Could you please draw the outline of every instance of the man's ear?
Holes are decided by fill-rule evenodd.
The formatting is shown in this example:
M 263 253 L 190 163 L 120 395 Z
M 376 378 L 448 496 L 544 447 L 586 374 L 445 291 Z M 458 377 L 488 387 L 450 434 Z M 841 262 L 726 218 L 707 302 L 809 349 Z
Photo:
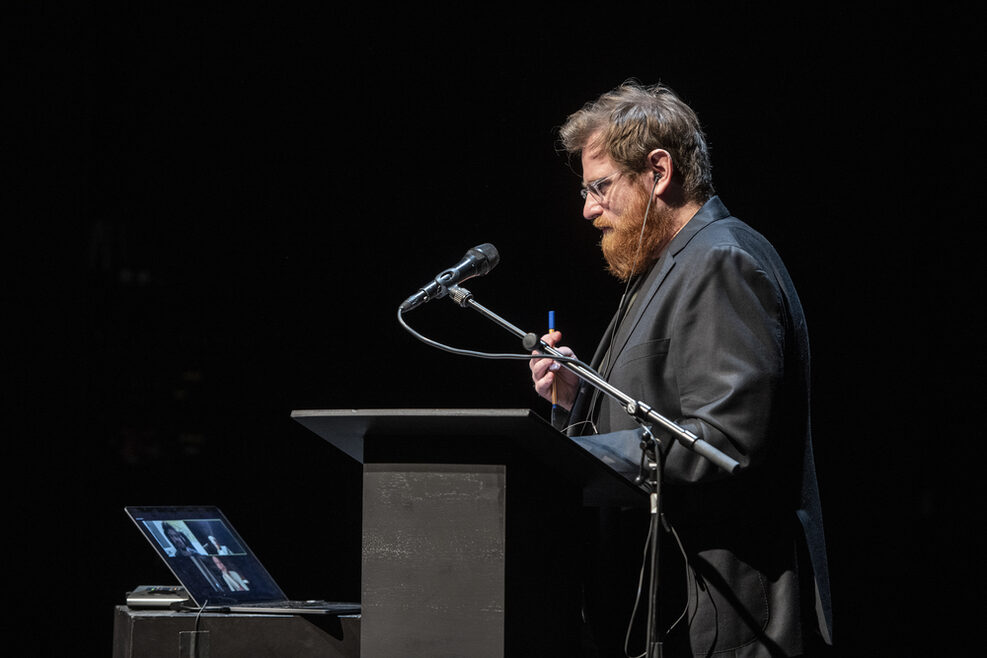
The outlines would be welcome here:
M 665 149 L 654 149 L 647 156 L 647 170 L 651 173 L 654 184 L 654 194 L 661 196 L 671 182 L 674 166 L 671 156 Z

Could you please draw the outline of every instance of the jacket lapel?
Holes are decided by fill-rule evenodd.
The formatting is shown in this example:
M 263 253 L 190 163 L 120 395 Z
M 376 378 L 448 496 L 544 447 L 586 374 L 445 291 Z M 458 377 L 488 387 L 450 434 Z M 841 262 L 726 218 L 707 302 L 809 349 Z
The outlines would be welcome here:
M 674 265 L 674 258 L 669 257 L 671 253 L 667 250 L 649 271 L 644 280 L 638 288 L 637 292 L 624 320 L 620 322 L 610 345 L 611 354 L 608 360 L 604 377 L 608 379 L 620 354 L 626 346 L 631 334 L 642 318 L 645 310 L 655 296 L 660 285 Z
M 661 286 L 675 265 L 675 258 L 700 231 L 711 223 L 729 216 L 729 212 L 717 196 L 707 201 L 703 206 L 678 233 L 648 273 L 641 285 L 625 320 L 621 322 L 611 344 L 612 350 L 604 377 L 608 379 L 620 353 L 625 349 L 632 333 L 645 315 L 645 312 L 657 296 Z M 602 344 L 600 349 L 606 349 Z

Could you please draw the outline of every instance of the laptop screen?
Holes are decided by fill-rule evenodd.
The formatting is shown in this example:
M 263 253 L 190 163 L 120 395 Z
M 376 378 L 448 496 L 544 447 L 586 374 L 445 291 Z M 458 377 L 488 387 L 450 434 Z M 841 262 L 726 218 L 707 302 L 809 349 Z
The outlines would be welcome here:
M 188 507 L 125 507 L 126 511 L 199 607 L 285 600 L 286 597 L 218 508 L 206 506 Z

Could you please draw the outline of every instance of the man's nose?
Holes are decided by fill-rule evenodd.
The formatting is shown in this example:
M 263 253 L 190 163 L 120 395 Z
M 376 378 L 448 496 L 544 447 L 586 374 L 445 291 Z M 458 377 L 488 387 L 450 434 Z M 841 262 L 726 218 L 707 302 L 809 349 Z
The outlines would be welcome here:
M 603 205 L 597 200 L 593 194 L 587 194 L 584 203 L 583 214 L 584 218 L 591 221 L 601 215 L 603 211 Z

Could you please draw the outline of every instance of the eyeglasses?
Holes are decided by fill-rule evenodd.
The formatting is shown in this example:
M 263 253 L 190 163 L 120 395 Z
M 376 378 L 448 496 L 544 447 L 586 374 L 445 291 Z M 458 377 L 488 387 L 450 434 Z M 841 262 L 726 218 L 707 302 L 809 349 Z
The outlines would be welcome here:
M 608 190 L 612 184 L 614 179 L 621 173 L 618 171 L 605 177 L 594 180 L 588 183 L 580 189 L 580 194 L 584 202 L 591 193 L 597 201 L 602 203 Z

